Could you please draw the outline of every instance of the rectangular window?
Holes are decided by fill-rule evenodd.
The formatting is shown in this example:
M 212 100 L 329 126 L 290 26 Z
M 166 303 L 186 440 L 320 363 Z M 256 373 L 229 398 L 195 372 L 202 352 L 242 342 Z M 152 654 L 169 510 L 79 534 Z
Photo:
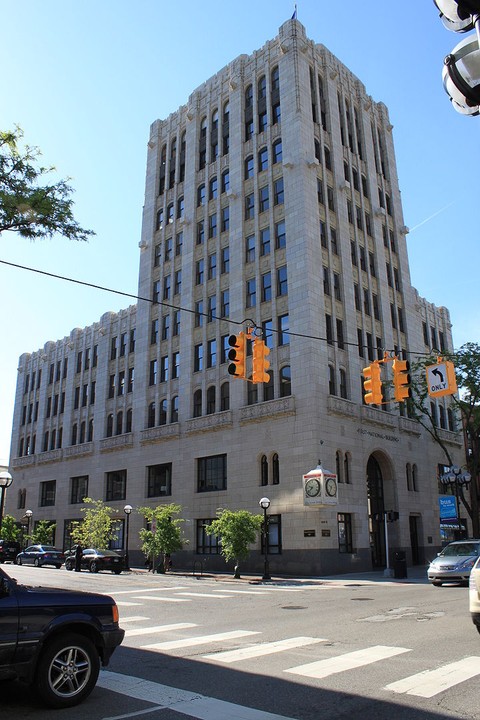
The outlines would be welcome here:
M 172 354 L 172 379 L 175 379 L 179 377 L 179 375 L 180 353 L 177 351 Z
M 196 553 L 204 555 L 211 554 L 220 554 L 221 541 L 214 535 L 207 534 L 205 530 L 206 526 L 210 525 L 212 521 L 211 519 L 202 519 L 196 521 Z
M 225 246 L 227 247 L 222 248 L 221 255 L 222 255 L 221 262 L 221 273 L 224 274 L 228 274 L 229 272 L 229 246 Z
M 221 313 L 220 313 L 222 318 L 228 318 L 229 316 L 229 290 L 225 290 L 221 292 Z
M 200 285 L 203 284 L 204 280 L 204 260 L 202 259 L 196 262 L 196 285 Z
M 227 454 L 200 458 L 197 459 L 197 492 L 204 492 L 226 490 L 227 486 Z
M 289 344 L 289 315 L 285 314 L 278 317 L 278 346 Z
M 128 369 L 127 393 L 129 393 L 133 392 L 134 384 L 134 368 L 132 367 Z
M 172 467 L 172 463 L 166 463 L 147 467 L 147 497 L 158 497 L 171 495 Z
M 212 213 L 214 214 L 210 215 L 208 219 L 209 223 L 209 229 L 208 236 L 209 238 L 213 238 L 217 236 L 217 213 Z
M 269 209 L 269 190 L 267 185 L 259 189 L 259 211 L 264 212 Z
M 216 367 L 216 358 L 217 352 L 216 347 L 217 349 L 216 339 L 212 339 L 207 341 L 207 368 Z
M 256 285 L 255 278 L 246 281 L 246 308 L 256 307 Z
M 156 344 L 158 341 L 158 318 L 151 321 L 151 323 L 150 344 Z
M 275 225 L 275 245 L 276 249 L 284 248 L 286 245 L 286 240 L 285 221 L 283 220 Z
M 284 203 L 284 185 L 283 178 L 278 178 L 274 183 L 274 205 L 276 206 Z
M 270 230 L 268 227 L 260 230 L 260 255 L 263 256 L 270 254 Z
M 214 253 L 208 256 L 208 280 L 216 278 L 217 264 L 217 258 L 216 253 Z
M 126 337 L 126 333 L 122 333 L 120 337 L 120 357 L 121 357 L 125 356 L 126 352 L 126 346 L 127 342 Z M 85 360 L 86 362 L 87 354 L 86 356 Z
M 283 266 L 277 269 L 277 297 L 282 296 L 286 296 L 288 293 L 287 270 L 287 266 Z
M 168 356 L 163 356 L 162 358 L 161 356 L 160 369 L 160 382 L 167 382 L 168 380 Z
M 86 476 L 70 477 L 70 504 L 78 504 L 83 503 L 84 498 L 88 497 L 88 482 L 89 478 L 87 474 Z
M 179 232 L 176 236 L 175 250 L 175 254 L 178 258 L 182 253 L 183 243 L 183 232 Z
M 271 273 L 267 272 L 261 276 L 261 301 L 264 302 L 272 300 L 272 286 Z
M 117 337 L 112 337 L 111 340 L 111 346 L 110 359 L 112 360 L 116 359 L 117 355 Z
M 156 384 L 157 378 L 157 359 L 155 359 L 150 361 L 149 378 L 149 385 L 151 386 Z
M 199 344 L 194 346 L 194 371 L 201 371 L 203 368 L 203 344 Z
M 126 496 L 126 492 L 127 470 L 118 470 L 120 471 L 108 472 L 106 474 L 106 494 L 105 499 L 108 501 L 124 500 Z
M 255 235 L 251 235 L 246 237 L 245 244 L 245 262 L 248 263 L 255 261 Z
M 109 398 L 113 398 L 115 393 L 115 376 L 116 375 L 112 374 L 109 377 L 109 387 L 108 396 Z M 77 388 L 74 390 L 77 391 Z
M 254 206 L 255 208 L 254 194 L 252 193 L 245 196 L 245 220 L 253 219 L 255 215 Z
M 40 482 L 40 506 L 43 507 L 50 506 L 54 506 L 55 504 L 56 484 L 56 480 Z
M 338 513 L 337 516 L 338 538 L 339 553 L 353 553 L 352 534 L 352 527 L 351 514 L 347 513 Z
M 197 246 L 204 243 L 205 235 L 205 228 L 204 221 L 202 220 L 198 222 L 197 223 L 196 242 Z
M 224 232 L 229 230 L 229 206 L 228 206 L 221 208 L 221 232 Z

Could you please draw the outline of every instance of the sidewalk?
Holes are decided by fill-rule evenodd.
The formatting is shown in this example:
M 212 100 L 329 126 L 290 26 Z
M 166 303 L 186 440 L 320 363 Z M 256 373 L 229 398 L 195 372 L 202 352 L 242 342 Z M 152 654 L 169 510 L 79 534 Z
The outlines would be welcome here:
M 199 580 L 213 580 L 219 582 L 229 582 L 255 584 L 294 586 L 300 586 L 334 584 L 362 584 L 383 583 L 406 584 L 428 584 L 427 573 L 427 566 L 415 566 L 407 568 L 407 578 L 399 578 L 386 576 L 383 570 L 360 573 L 353 573 L 341 575 L 333 575 L 314 577 L 297 577 L 273 575 L 270 580 L 263 580 L 262 575 L 243 573 L 240 579 L 234 579 L 233 572 L 212 572 L 196 573 L 185 570 L 172 570 L 165 574 L 170 577 L 194 577 Z M 133 568 L 129 571 L 134 574 L 148 574 L 149 570 L 142 568 Z M 162 578 L 166 575 L 162 573 L 152 573 L 152 577 Z

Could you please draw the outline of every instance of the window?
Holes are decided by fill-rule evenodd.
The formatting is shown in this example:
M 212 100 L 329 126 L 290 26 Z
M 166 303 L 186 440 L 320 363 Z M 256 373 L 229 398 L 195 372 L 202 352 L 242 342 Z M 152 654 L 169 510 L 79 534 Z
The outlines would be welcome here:
M 159 410 L 159 414 L 158 425 L 161 426 L 165 425 L 167 422 L 167 401 L 165 398 L 160 401 Z
M 150 361 L 149 375 L 149 385 L 151 386 L 156 384 L 157 380 L 157 359 L 154 359 Z
M 262 147 L 258 153 L 258 171 L 260 172 L 267 169 L 268 167 L 268 148 L 266 147 Z
M 171 400 L 171 412 L 170 423 L 174 423 L 178 422 L 179 416 L 178 411 L 178 407 L 179 401 L 178 396 L 174 396 Z
M 215 278 L 216 276 L 217 262 L 217 257 L 216 253 L 214 253 L 208 256 L 208 279 L 210 280 Z
M 56 480 L 49 480 L 51 481 L 40 482 L 40 507 L 53 506 L 55 505 L 56 484 Z
M 230 406 L 229 401 L 229 384 L 230 383 L 226 382 L 221 385 L 220 390 L 220 411 L 228 411 Z
M 352 534 L 352 527 L 351 514 L 347 513 L 338 513 L 337 516 L 338 540 L 339 553 L 353 553 Z
M 291 371 L 290 366 L 284 366 L 280 371 L 280 397 L 285 397 L 291 395 Z
M 205 225 L 203 220 L 202 220 L 198 222 L 197 223 L 196 240 L 196 244 L 199 245 L 204 243 L 205 235 Z
M 183 232 L 179 232 L 176 236 L 175 251 L 175 255 L 179 257 L 182 253 L 183 241 Z
M 283 177 L 278 179 L 274 183 L 274 205 L 276 206 L 284 203 L 284 186 Z
M 170 463 L 147 466 L 147 497 L 155 497 L 171 495 L 172 464 Z
M 201 519 L 196 521 L 196 553 L 204 555 L 211 554 L 220 554 L 221 539 L 212 534 L 207 534 L 205 528 L 212 523 L 212 519 Z
M 210 323 L 217 318 L 217 308 L 216 295 L 208 297 L 207 302 L 208 303 L 207 310 L 207 322 Z
M 108 472 L 106 474 L 106 501 L 124 500 L 126 496 L 126 492 L 127 470 L 118 470 L 120 471 Z
M 169 300 L 171 296 L 171 277 L 172 276 L 168 275 L 164 277 L 163 284 L 163 300 Z
M 229 230 L 229 206 L 228 206 L 221 208 L 221 232 L 225 232 Z
M 272 514 L 268 516 L 267 552 L 269 554 L 281 554 L 282 550 L 281 535 L 281 516 Z M 264 539 L 264 535 L 262 532 L 261 537 L 261 552 L 265 553 Z
M 270 228 L 267 227 L 260 230 L 260 255 L 263 256 L 270 254 Z
M 221 292 L 221 310 L 220 314 L 222 318 L 228 318 L 229 316 L 229 290 L 225 290 Z
M 163 316 L 162 317 L 161 336 L 161 340 L 164 341 L 168 339 L 169 338 L 170 326 L 170 315 L 168 314 Z
M 245 196 L 245 220 L 253 219 L 255 215 L 255 209 L 254 194 L 252 193 Z
M 255 235 L 251 235 L 246 237 L 245 244 L 245 262 L 248 263 L 255 261 Z
M 275 453 L 272 458 L 272 484 L 279 484 L 280 480 L 279 469 L 279 457 L 277 453 Z
M 252 155 L 250 155 L 245 159 L 244 164 L 244 175 L 245 179 L 247 179 L 253 177 L 254 173 L 254 159 Z
M 218 181 L 216 176 L 215 176 L 210 179 L 209 184 L 209 200 L 216 199 L 218 196 Z
M 113 433 L 113 414 L 110 413 L 107 417 L 106 430 L 106 437 L 112 437 Z M 77 425 L 75 424 L 72 429 L 72 445 L 76 444 L 77 430 Z M 75 443 L 74 441 L 75 438 Z
M 260 481 L 261 486 L 265 486 L 268 485 L 268 463 L 267 456 L 263 455 L 260 462 L 260 469 L 261 483 Z
M 109 383 L 108 398 L 113 398 L 115 394 L 115 374 L 111 374 L 109 377 Z M 79 388 L 75 388 L 75 406 L 78 407 L 77 400 L 77 391 L 79 391 Z
M 259 189 L 259 211 L 264 212 L 269 209 L 269 190 L 268 186 L 264 186 Z
M 208 217 L 208 223 L 209 221 L 208 235 L 209 239 L 213 238 L 217 236 L 217 215 L 218 214 L 214 213 Z
M 277 297 L 284 296 L 288 294 L 287 270 L 287 266 L 283 266 L 277 269 Z
M 285 221 L 283 220 L 275 224 L 275 248 L 278 249 L 286 247 L 286 242 Z
M 221 249 L 221 274 L 225 274 L 229 273 L 229 246 L 227 246 Z
M 272 148 L 273 164 L 280 163 L 282 162 L 283 155 L 282 150 L 282 139 L 278 139 L 273 143 Z
M 119 411 L 117 414 L 116 421 L 116 430 L 115 435 L 119 435 L 123 433 L 123 411 Z M 81 428 L 81 439 L 82 437 L 82 432 L 84 432 L 84 428 L 82 426 Z M 83 442 L 82 439 L 79 441 Z M 81 425 L 84 426 L 84 423 Z
M 182 276 L 182 272 L 181 269 L 175 271 L 174 282 L 174 295 L 177 295 L 181 293 Z
M 168 380 L 168 374 L 169 376 L 168 370 L 169 372 L 168 356 L 163 356 L 162 358 L 161 356 L 160 369 L 160 381 L 161 383 L 169 381 Z
M 129 353 L 133 353 L 135 350 L 136 337 L 136 333 L 135 328 L 134 328 L 130 330 L 129 345 Z M 94 366 L 96 366 L 96 350 L 97 346 L 95 346 L 94 349 Z
M 255 277 L 246 281 L 246 308 L 256 307 L 256 286 Z
M 165 262 L 167 262 L 171 260 L 172 256 L 172 252 L 173 242 L 172 237 L 170 237 L 165 239 L 165 251 L 164 258 Z
M 151 402 L 148 407 L 147 422 L 147 427 L 150 428 L 155 427 L 156 419 L 156 407 L 155 402 Z
M 211 414 L 215 413 L 216 397 L 216 391 L 215 386 L 210 386 L 207 390 L 207 401 L 206 414 Z
M 289 344 L 289 316 L 290 315 L 286 314 L 278 317 L 278 336 L 278 346 Z
M 196 266 L 196 278 L 195 276 L 196 285 L 200 285 L 203 284 L 204 280 L 204 261 L 205 260 L 201 259 L 197 261 Z
M 264 302 L 272 300 L 272 284 L 271 273 L 267 272 L 261 276 L 261 301 Z
M 222 194 L 227 192 L 228 191 L 230 187 L 229 180 L 229 170 L 227 169 L 222 173 L 221 180 L 221 190 Z
M 227 454 L 200 458 L 197 459 L 197 491 L 202 492 L 226 490 L 227 486 Z
M 201 417 L 202 413 L 202 393 L 201 388 L 195 391 L 193 398 L 193 417 Z
M 335 370 L 333 366 L 329 364 L 328 368 L 329 374 L 329 394 L 332 395 L 336 395 L 336 385 Z
M 204 315 L 203 310 L 203 300 L 200 300 L 195 302 L 195 327 L 202 327 L 203 325 L 203 319 Z
M 203 369 L 203 344 L 198 344 L 194 346 L 194 371 L 197 372 Z

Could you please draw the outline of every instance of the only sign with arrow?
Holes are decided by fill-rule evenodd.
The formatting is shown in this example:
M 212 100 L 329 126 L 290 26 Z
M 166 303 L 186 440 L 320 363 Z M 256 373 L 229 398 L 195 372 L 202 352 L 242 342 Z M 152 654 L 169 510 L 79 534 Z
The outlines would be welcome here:
M 451 361 L 443 361 L 439 358 L 439 362 L 434 365 L 426 366 L 426 375 L 428 390 L 428 394 L 433 397 L 439 397 L 447 395 L 451 395 L 457 392 L 457 386 L 454 366 Z

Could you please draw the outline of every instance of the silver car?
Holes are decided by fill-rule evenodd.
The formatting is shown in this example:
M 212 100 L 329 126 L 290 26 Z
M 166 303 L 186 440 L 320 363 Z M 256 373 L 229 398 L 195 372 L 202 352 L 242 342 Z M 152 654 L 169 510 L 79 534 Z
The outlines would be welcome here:
M 430 582 L 435 586 L 440 586 L 445 582 L 458 583 L 468 585 L 471 570 L 480 554 L 480 540 L 474 539 L 475 540 L 456 541 L 447 545 L 430 564 L 427 574 Z
M 469 609 L 471 614 L 472 620 L 480 634 L 480 558 L 479 558 L 472 569 L 469 582 Z

